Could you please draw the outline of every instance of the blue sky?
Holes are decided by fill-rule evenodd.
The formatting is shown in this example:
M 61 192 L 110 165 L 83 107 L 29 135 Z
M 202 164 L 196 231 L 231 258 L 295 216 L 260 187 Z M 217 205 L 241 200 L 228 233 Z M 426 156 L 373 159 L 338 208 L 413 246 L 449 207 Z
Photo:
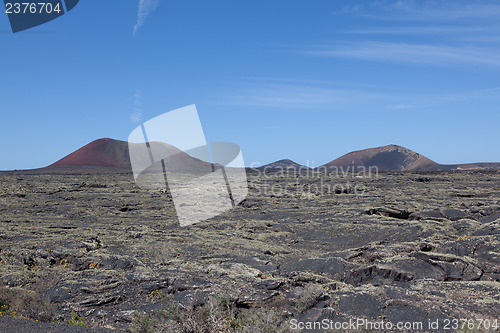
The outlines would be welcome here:
M 193 0 L 84 0 L 69 13 L 44 25 L 12 35 L 6 14 L 0 15 L 2 79 L 0 105 L 2 124 L 0 170 L 44 167 L 96 138 L 107 137 L 124 140 L 139 123 L 176 108 L 196 103 L 207 141 L 230 141 L 240 145 L 247 165 L 253 162 L 266 163 L 285 158 L 317 166 L 350 151 L 389 144 L 398 144 L 414 150 L 440 163 L 500 162 L 500 3 L 496 1 L 322 1 L 289 0 L 285 1 Z

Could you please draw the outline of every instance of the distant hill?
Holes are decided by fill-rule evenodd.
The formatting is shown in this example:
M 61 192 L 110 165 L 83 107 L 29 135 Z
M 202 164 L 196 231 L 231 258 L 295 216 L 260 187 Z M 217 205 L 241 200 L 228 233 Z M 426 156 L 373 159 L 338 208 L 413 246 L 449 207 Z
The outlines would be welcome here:
M 496 170 L 500 169 L 500 163 L 477 163 L 446 165 L 437 163 L 422 155 L 404 147 L 396 145 L 388 145 L 386 146 L 372 148 L 351 152 L 319 167 L 329 170 L 341 170 L 345 171 L 350 170 L 359 171 L 363 169 L 367 170 L 371 167 L 377 167 L 379 171 L 440 171 L 463 170 Z
M 446 165 L 437 163 L 422 155 L 407 148 L 396 145 L 387 145 L 380 147 L 365 149 L 351 152 L 340 157 L 315 169 L 316 170 L 322 170 L 325 168 L 330 171 L 336 170 L 346 172 L 369 170 L 370 167 L 377 167 L 378 171 L 420 171 L 424 172 L 429 171 L 476 170 L 500 170 L 500 163 L 477 163 Z M 288 159 L 284 159 L 256 168 L 259 170 L 286 170 L 295 169 L 307 170 L 310 169 L 293 161 Z
M 131 169 L 130 158 L 128 146 L 128 142 L 106 138 L 93 141 L 82 147 L 49 166 L 50 167 L 72 167 L 79 166 L 86 167 L 90 166 L 118 168 L 127 169 Z
M 437 168 L 439 164 L 407 148 L 396 145 L 389 145 L 381 147 L 373 148 L 356 151 L 351 152 L 321 166 L 331 170 L 335 168 L 345 170 L 349 167 L 351 171 L 353 166 L 355 171 L 362 168 L 377 167 L 379 171 L 419 171 Z
M 262 166 L 255 169 L 262 170 L 269 170 L 267 171 L 276 170 L 287 170 L 291 169 L 296 170 L 300 170 L 298 169 L 304 170 L 309 169 L 309 168 L 303 165 L 297 163 L 289 159 L 284 159 L 271 163 Z
M 500 170 L 500 163 L 488 162 L 484 162 L 480 163 L 472 163 L 460 164 L 446 165 L 440 164 L 436 167 L 430 169 L 427 171 L 436 171 L 459 170 L 471 170 L 469 171 L 478 170 Z
M 97 173 L 132 172 L 129 149 L 134 149 L 134 155 L 141 154 L 140 162 L 148 173 L 162 171 L 161 163 L 157 163 L 149 168 L 150 161 L 148 151 L 144 149 L 144 144 L 133 144 L 129 147 L 128 142 L 106 138 L 94 141 L 73 152 L 47 167 L 43 168 L 23 171 L 23 172 L 42 173 Z M 500 170 L 500 163 L 477 163 L 446 165 L 436 163 L 428 158 L 402 146 L 393 145 L 354 151 L 344 155 L 315 169 L 324 168 L 328 170 L 359 171 L 364 167 L 367 172 L 369 167 L 377 167 L 379 171 L 441 171 L 464 170 Z M 197 159 L 168 144 L 157 142 L 151 142 L 150 147 L 159 156 L 170 156 L 167 161 L 168 170 L 205 171 L 211 169 L 211 163 Z M 301 165 L 289 159 L 284 159 L 256 168 L 260 170 L 310 170 L 305 166 Z
M 114 170 L 119 171 L 132 171 L 129 148 L 135 150 L 135 153 L 143 155 L 140 159 L 141 167 L 146 168 L 150 172 L 155 172 L 162 171 L 161 163 L 156 163 L 149 167 L 150 163 L 150 157 L 147 150 L 144 150 L 144 144 L 134 143 L 129 147 L 128 142 L 106 138 L 102 138 L 94 141 L 82 147 L 49 166 L 43 169 L 55 170 L 67 169 L 70 170 L 82 170 L 98 172 L 102 171 L 107 172 Z M 157 142 L 150 142 L 150 148 L 159 156 L 169 156 L 166 165 L 169 170 L 187 170 L 192 171 L 211 170 L 211 163 L 200 160 L 193 157 L 168 144 Z

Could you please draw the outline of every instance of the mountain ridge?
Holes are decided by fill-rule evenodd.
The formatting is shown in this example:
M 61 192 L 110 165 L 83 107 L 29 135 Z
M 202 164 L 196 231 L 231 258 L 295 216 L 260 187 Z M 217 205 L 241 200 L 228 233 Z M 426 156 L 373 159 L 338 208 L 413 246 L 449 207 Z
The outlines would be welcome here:
M 144 171 L 155 172 L 162 172 L 162 163 L 157 162 L 150 166 L 150 153 L 159 156 L 169 157 L 164 163 L 169 171 L 187 170 L 192 171 L 212 170 L 212 164 L 193 157 L 171 145 L 159 142 L 152 142 L 148 143 L 149 149 L 144 148 L 145 143 L 129 143 L 124 141 L 107 138 L 104 138 L 95 140 L 67 155 L 56 162 L 42 169 L 60 169 L 70 168 L 77 169 L 82 168 L 99 172 L 99 170 L 105 171 L 109 171 L 113 169 L 125 171 L 132 171 L 132 162 L 130 158 L 130 149 L 134 149 L 133 153 L 140 157 L 135 159 L 136 166 Z
M 341 168 L 345 169 L 348 167 L 362 168 L 377 167 L 379 171 L 421 171 L 436 168 L 439 164 L 422 155 L 402 146 L 391 144 L 390 145 L 353 151 L 344 155 L 319 167 L 329 170 L 336 168 Z
M 308 167 L 300 164 L 293 161 L 294 160 L 286 159 L 283 159 L 255 168 L 261 170 L 268 170 L 283 169 L 287 170 L 288 169 L 295 169 L 293 170 L 302 169 L 311 169 Z
M 357 171 L 362 168 L 377 167 L 379 171 L 408 171 L 412 172 L 464 170 L 500 170 L 500 163 L 488 162 L 457 164 L 440 164 L 410 149 L 394 144 L 389 145 L 353 151 L 339 157 L 313 170 L 318 170 L 322 168 L 331 171 L 340 169 L 345 170 L 349 169 Z M 65 172 L 64 170 L 88 171 L 93 173 L 106 172 L 130 172 L 132 168 L 130 159 L 129 142 L 108 138 L 100 138 L 85 145 L 46 167 L 31 170 L 54 172 Z M 196 168 L 206 170 L 208 163 L 194 158 L 172 146 L 162 143 L 154 142 L 150 144 L 171 156 L 175 156 L 171 165 L 175 168 L 181 170 L 184 166 L 193 164 Z M 253 169 L 262 170 L 309 170 L 310 168 L 288 159 L 282 159 Z
M 455 164 L 440 164 L 420 154 L 405 147 L 393 144 L 388 145 L 352 151 L 341 156 L 331 161 L 313 169 L 317 171 L 337 171 L 341 170 L 368 171 L 370 167 L 375 168 L 379 171 L 425 172 L 430 171 L 475 170 L 500 170 L 500 163 L 492 162 L 486 162 Z M 276 169 L 280 168 L 284 161 L 289 161 L 294 163 L 294 169 L 309 169 L 307 166 L 301 165 L 287 159 L 283 159 L 267 164 L 256 169 L 262 170 L 267 168 L 267 170 Z M 283 167 L 283 169 L 292 169 L 289 167 Z
M 48 166 L 49 168 L 54 167 L 73 166 L 71 167 L 85 166 L 112 167 L 124 169 L 130 169 L 131 167 L 129 151 L 128 146 L 128 142 L 107 138 L 102 138 L 93 141 L 85 145 Z

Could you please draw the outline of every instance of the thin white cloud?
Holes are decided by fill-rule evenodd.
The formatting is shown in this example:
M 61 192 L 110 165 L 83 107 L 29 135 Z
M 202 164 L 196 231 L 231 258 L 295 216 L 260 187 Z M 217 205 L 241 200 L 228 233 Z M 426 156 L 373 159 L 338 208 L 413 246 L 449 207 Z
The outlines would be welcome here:
M 498 44 L 500 41 L 500 36 L 497 35 L 487 36 L 483 35 L 479 35 L 468 37 L 461 37 L 460 40 L 464 42 L 482 43 L 485 44 L 487 43 L 492 44 Z
M 414 108 L 417 106 L 406 104 L 394 104 L 396 105 L 391 105 L 387 106 L 387 109 L 393 110 L 397 110 L 410 109 Z
M 498 100 L 500 97 L 500 87 L 493 87 L 484 89 L 469 91 L 457 93 L 447 94 L 440 97 L 440 101 L 445 102 L 457 102 L 471 100 L 478 100 L 493 99 Z
M 500 53 L 497 49 L 475 47 L 471 46 L 456 46 L 417 44 L 402 43 L 380 42 L 371 42 L 334 43 L 327 45 L 316 47 L 316 50 L 312 50 L 304 51 L 303 53 L 320 56 L 339 57 L 362 60 L 399 62 L 416 64 L 439 65 L 449 65 L 470 64 L 481 65 L 500 66 Z
M 356 83 L 343 81 L 310 79 L 285 78 L 281 77 L 250 77 L 246 80 L 251 83 L 260 82 L 258 83 L 273 84 L 286 84 L 309 85 L 323 86 L 332 87 L 344 87 L 349 86 L 353 87 L 370 88 L 374 88 L 374 86 L 360 83 Z
M 222 98 L 218 98 L 214 104 L 222 105 L 246 106 L 283 109 L 289 111 L 293 110 L 326 111 L 366 111 L 409 112 L 413 110 L 424 112 L 450 103 L 471 101 L 500 100 L 500 87 L 492 87 L 479 90 L 459 91 L 452 93 L 410 93 L 392 89 L 376 88 L 353 89 L 349 88 L 332 88 L 316 85 L 290 84 L 279 84 L 262 81 L 245 87 L 233 88 Z
M 345 6 L 340 10 L 332 12 L 332 14 L 346 14 L 358 12 L 362 10 L 363 8 L 364 7 L 360 4 L 355 4 L 357 5 L 347 5 Z
M 138 123 L 141 122 L 142 118 L 143 111 L 142 106 L 142 90 L 138 89 L 136 89 L 134 93 L 134 113 L 130 116 L 130 120 L 134 123 Z
M 137 33 L 139 29 L 144 23 L 146 19 L 150 14 L 156 10 L 160 2 L 160 0 L 139 0 L 137 16 L 137 21 L 133 29 L 133 35 L 135 36 Z
M 130 120 L 135 124 L 140 123 L 142 119 L 142 114 L 143 113 L 135 112 L 130 116 Z
M 362 13 L 366 16 L 385 20 L 400 21 L 430 21 L 457 20 L 480 19 L 495 19 L 500 18 L 500 6 L 498 2 L 492 1 L 475 2 L 469 1 L 447 1 L 443 2 L 437 1 L 433 2 L 415 1 L 410 1 L 376 1 L 373 6 L 375 12 L 368 10 Z
M 359 29 L 346 31 L 346 33 L 351 34 L 378 35 L 412 35 L 416 34 L 421 35 L 449 34 L 450 33 L 480 33 L 487 32 L 491 33 L 491 27 L 488 28 L 484 27 L 475 27 L 453 26 L 422 26 L 406 27 L 396 26 L 394 27 L 375 28 L 365 29 Z
M 230 95 L 224 98 L 224 105 L 252 106 L 261 107 L 282 108 L 295 109 L 299 108 L 306 109 L 323 109 L 361 107 L 367 107 L 374 104 L 385 105 L 391 103 L 397 103 L 402 104 L 405 99 L 396 98 L 392 95 L 381 93 L 362 90 L 338 89 L 307 85 L 258 83 L 251 87 L 234 90 Z

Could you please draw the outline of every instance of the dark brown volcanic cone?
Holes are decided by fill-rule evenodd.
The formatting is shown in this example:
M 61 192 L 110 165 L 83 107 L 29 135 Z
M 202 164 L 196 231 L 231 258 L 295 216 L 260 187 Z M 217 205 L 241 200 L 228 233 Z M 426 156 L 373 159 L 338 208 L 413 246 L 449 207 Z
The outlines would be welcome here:
M 351 171 L 354 166 L 354 171 L 358 171 L 363 168 L 367 170 L 371 167 L 377 167 L 379 171 L 419 171 L 437 168 L 439 164 L 413 151 L 403 147 L 395 145 L 388 145 L 386 146 L 355 151 L 342 156 L 322 166 L 328 169 L 332 169 L 336 168 L 345 170 L 349 167 Z
M 282 169 L 280 170 L 293 169 L 297 170 L 300 169 L 309 169 L 309 168 L 303 165 L 297 163 L 289 159 L 282 159 L 265 165 L 257 168 L 257 169 L 262 170 L 267 170 Z
M 47 168 L 62 167 L 71 167 L 74 169 L 78 169 L 91 167 L 99 169 L 105 168 L 110 169 L 126 169 L 131 170 L 131 165 L 129 147 L 128 142 L 106 138 L 93 141 L 51 165 Z M 191 156 L 168 144 L 157 142 L 151 142 L 150 145 L 152 149 L 168 158 L 166 163 L 170 171 L 196 171 L 211 170 L 211 163 L 200 160 Z M 161 171 L 161 163 L 157 162 L 150 167 L 149 172 Z M 149 166 L 149 156 L 147 154 L 145 163 Z M 134 143 L 137 147 L 145 143 Z
M 395 145 L 382 146 L 384 147 L 373 148 L 351 152 L 318 168 L 336 169 L 347 171 L 359 171 L 364 167 L 366 171 L 371 167 L 377 167 L 379 171 L 439 171 L 462 170 L 500 170 L 500 163 L 478 163 L 447 165 L 441 165 L 409 149 Z M 73 172 L 88 172 L 92 173 L 107 172 L 129 172 L 131 168 L 129 146 L 128 142 L 103 137 L 90 143 L 61 159 L 48 167 L 32 170 L 32 172 L 62 173 Z M 162 156 L 168 157 L 166 164 L 171 171 L 201 171 L 211 170 L 211 164 L 191 156 L 166 143 L 151 142 L 150 147 Z M 308 168 L 288 159 L 284 159 L 256 168 L 262 170 L 307 170 Z M 162 171 L 159 161 L 147 169 L 150 172 Z M 149 166 L 149 154 L 144 160 Z M 133 144 L 133 148 L 137 147 L 144 144 Z
M 63 158 L 48 167 L 73 166 L 90 166 L 109 167 L 127 169 L 131 169 L 128 146 L 128 142 L 106 138 L 93 141 Z

